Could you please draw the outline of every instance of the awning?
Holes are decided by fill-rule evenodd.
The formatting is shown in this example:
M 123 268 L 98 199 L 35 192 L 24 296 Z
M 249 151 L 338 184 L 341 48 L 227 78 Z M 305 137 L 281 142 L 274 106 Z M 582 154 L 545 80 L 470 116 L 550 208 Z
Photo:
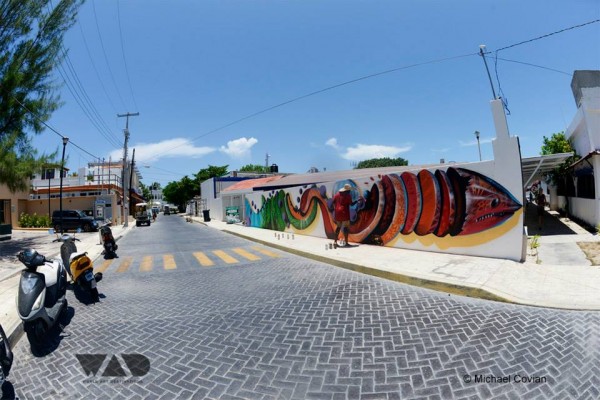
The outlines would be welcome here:
M 539 156 L 535 157 L 522 158 L 521 163 L 524 188 L 526 188 L 531 185 L 534 181 L 543 179 L 545 175 L 549 173 L 566 161 L 570 157 L 574 155 L 572 153 L 563 153 Z

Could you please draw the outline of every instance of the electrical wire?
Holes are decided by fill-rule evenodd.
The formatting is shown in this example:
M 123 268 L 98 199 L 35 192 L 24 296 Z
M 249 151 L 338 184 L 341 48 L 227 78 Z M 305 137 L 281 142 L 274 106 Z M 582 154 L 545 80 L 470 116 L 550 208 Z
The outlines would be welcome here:
M 549 37 L 560 33 L 579 28 L 592 24 L 600 22 L 600 18 L 595 20 L 589 21 L 584 23 L 572 26 L 537 37 L 523 41 L 495 50 L 494 55 L 494 59 L 495 61 L 494 66 L 496 79 L 497 81 L 500 98 L 506 111 L 509 116 L 511 111 L 508 108 L 508 102 L 502 90 L 498 70 L 498 53 L 505 50 L 525 44 L 529 43 Z M 552 70 L 552 69 L 536 66 L 542 68 Z M 565 72 L 553 70 L 555 71 L 563 73 Z M 527 64 L 526 62 L 521 64 Z M 528 64 L 534 66 L 536 65 L 530 64 Z
M 96 67 L 95 63 L 88 46 L 86 38 L 81 25 L 78 20 L 77 24 L 78 24 L 88 56 L 92 64 L 92 66 L 101 85 L 103 91 L 110 104 L 113 110 L 116 115 L 118 113 L 117 109 L 111 99 Z
M 600 19 L 596 19 L 591 21 L 576 25 L 566 28 L 553 32 L 534 38 L 517 43 L 507 46 L 501 48 L 494 51 L 499 52 L 511 48 L 535 41 L 554 35 L 567 31 L 578 28 L 588 25 L 600 22 Z
M 574 74 L 563 71 L 547 67 L 525 62 L 497 57 L 496 56 L 497 60 L 498 60 L 515 63 L 534 67 L 551 71 L 566 75 L 568 76 L 572 76 Z
M 407 69 L 425 65 L 447 61 L 473 56 L 479 55 L 479 53 L 469 53 L 466 54 L 438 59 L 412 64 L 391 69 L 371 74 L 347 81 L 337 84 L 303 95 L 291 99 L 267 108 L 253 113 L 229 123 L 207 132 L 190 140 L 193 142 L 211 134 L 251 118 L 275 109 L 306 98 L 347 85 L 375 77 Z M 185 145 L 187 144 L 185 143 L 168 149 L 158 155 L 166 154 L 167 152 Z
M 62 48 L 63 55 L 67 66 L 77 86 L 75 86 L 68 75 L 67 71 L 61 66 L 59 66 L 59 74 L 61 69 L 64 73 L 64 76 L 62 72 L 61 75 L 65 81 L 65 74 L 67 79 L 73 88 L 73 90 L 69 89 L 74 96 L 76 95 L 76 101 L 82 109 L 88 118 L 106 140 L 112 145 L 119 147 L 123 146 L 122 145 L 117 136 L 112 132 L 95 107 L 80 80 L 66 51 Z M 77 87 L 79 92 L 76 91 Z M 73 92 L 75 91 L 77 95 Z
M 122 28 L 120 14 L 119 0 L 117 0 L 117 13 L 118 17 L 119 33 L 122 53 L 125 69 L 126 75 L 128 82 L 133 102 L 136 110 L 138 110 L 138 107 L 135 98 L 131 82 L 125 55 L 125 52 L 123 42 Z
M 398 71 L 434 63 L 447 61 L 459 58 L 467 57 L 475 55 L 480 55 L 480 53 L 470 53 L 462 55 L 438 59 L 420 63 L 413 64 L 392 69 L 368 75 L 341 83 L 297 97 L 270 107 L 248 115 L 212 130 L 190 140 L 195 141 L 216 132 L 241 122 L 280 107 L 309 97 L 350 84 L 382 75 Z M 501 48 L 496 50 L 496 54 L 501 51 L 548 37 L 560 33 L 595 23 L 600 22 L 600 19 L 591 21 L 562 29 L 557 31 Z M 509 104 L 503 95 L 501 98 L 505 109 L 510 114 L 507 105 Z M 164 154 L 170 151 L 185 145 L 186 144 L 182 144 L 168 149 L 164 152 L 159 154 Z M 496 68 L 496 75 L 498 82 L 500 93 L 503 94 L 500 86 L 499 77 Z
M 103 42 L 102 37 L 99 26 L 97 16 L 95 5 L 95 1 L 92 0 L 93 12 L 97 30 L 99 37 L 102 50 L 107 67 L 113 84 L 117 92 L 119 98 L 124 108 L 126 108 L 125 103 L 122 97 L 117 85 L 108 60 Z
M 34 112 L 30 110 L 16 98 L 12 97 L 18 104 L 35 118 L 54 133 L 63 139 L 67 138 L 47 123 Z M 99 157 L 92 154 L 71 140 L 69 138 L 69 142 L 75 147 L 94 158 L 94 159 L 98 159 Z

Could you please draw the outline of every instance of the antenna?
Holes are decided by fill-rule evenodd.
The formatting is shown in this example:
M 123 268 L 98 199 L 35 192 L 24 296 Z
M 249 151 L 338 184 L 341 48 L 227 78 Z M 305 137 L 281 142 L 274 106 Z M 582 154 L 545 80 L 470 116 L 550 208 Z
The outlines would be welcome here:
M 496 100 L 497 99 L 494 88 L 492 80 L 488 67 L 487 62 L 485 57 L 485 53 L 484 51 L 486 47 L 485 45 L 481 45 L 479 46 L 480 50 L 480 55 L 482 56 L 486 69 L 487 73 L 490 83 L 493 95 L 494 100 Z

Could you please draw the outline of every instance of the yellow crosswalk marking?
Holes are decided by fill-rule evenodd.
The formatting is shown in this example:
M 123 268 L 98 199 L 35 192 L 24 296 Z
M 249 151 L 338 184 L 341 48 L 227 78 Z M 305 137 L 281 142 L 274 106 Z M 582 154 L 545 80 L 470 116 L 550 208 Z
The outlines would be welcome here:
M 100 267 L 96 268 L 95 267 L 95 272 L 100 272 L 104 273 L 107 270 L 114 260 L 112 259 L 108 259 L 103 262 Z
M 258 256 L 248 252 L 245 250 L 241 248 L 234 248 L 233 251 L 238 254 L 247 259 L 253 261 L 259 260 L 262 259 Z
M 261 247 L 256 246 L 258 247 L 253 247 L 253 249 L 263 254 L 274 258 L 278 258 L 281 257 L 280 255 L 276 253 Z
M 207 257 L 203 252 L 194 252 L 193 254 L 194 256 L 202 266 L 210 266 L 214 265 L 214 262 Z
M 133 260 L 133 257 L 125 257 L 117 269 L 116 272 L 121 273 L 127 271 L 131 264 Z
M 169 255 L 163 255 L 163 258 L 164 268 L 168 270 L 175 269 L 176 267 L 176 265 L 175 260 L 173 255 L 167 254 Z
M 148 272 L 152 270 L 153 261 L 152 256 L 145 256 L 142 260 L 140 267 L 140 272 Z
M 240 262 L 238 260 L 221 250 L 216 250 L 212 252 L 220 258 L 225 262 L 229 264 Z

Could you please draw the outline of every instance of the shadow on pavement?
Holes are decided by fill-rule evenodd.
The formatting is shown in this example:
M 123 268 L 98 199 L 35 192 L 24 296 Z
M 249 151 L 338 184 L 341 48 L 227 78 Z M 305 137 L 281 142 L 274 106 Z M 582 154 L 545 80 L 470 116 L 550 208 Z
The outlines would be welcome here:
M 36 357 L 43 357 L 55 351 L 59 346 L 63 338 L 70 335 L 63 333 L 65 327 L 68 326 L 74 315 L 75 311 L 73 307 L 69 306 L 60 318 L 57 324 L 48 331 L 43 343 L 38 345 L 30 342 L 31 354 Z
M 528 203 L 525 210 L 525 218 L 524 222 L 529 236 L 536 235 L 544 236 L 557 235 L 574 235 L 578 234 L 562 222 L 555 216 L 551 214 L 546 210 L 543 216 L 541 229 L 539 229 L 538 221 L 537 208 L 536 204 Z

